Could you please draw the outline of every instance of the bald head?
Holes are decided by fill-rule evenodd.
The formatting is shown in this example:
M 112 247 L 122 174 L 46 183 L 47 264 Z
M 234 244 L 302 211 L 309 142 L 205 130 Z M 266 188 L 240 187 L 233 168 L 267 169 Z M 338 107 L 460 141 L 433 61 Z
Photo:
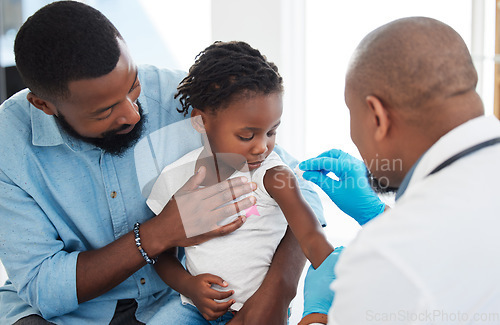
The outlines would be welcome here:
M 370 168 L 373 175 L 378 178 L 385 177 L 388 181 L 387 185 L 397 187 L 416 160 L 444 135 L 458 126 L 484 113 L 482 102 L 475 89 L 478 78 L 466 45 L 460 36 L 448 25 L 433 19 L 421 17 L 413 17 L 396 20 L 373 31 L 364 38 L 355 51 L 350 63 L 346 77 L 345 99 L 350 111 L 351 127 L 351 137 L 369 166 L 377 166 L 376 160 L 401 161 L 400 168 L 392 168 L 385 170 L 375 167 Z
M 434 101 L 453 97 L 469 92 L 475 92 L 477 81 L 477 74 L 467 47 L 459 34 L 446 24 L 433 19 L 421 17 L 412 17 L 397 20 L 387 24 L 373 31 L 364 38 L 356 49 L 351 61 L 347 76 L 347 82 L 359 96 L 376 95 L 388 108 L 419 109 Z

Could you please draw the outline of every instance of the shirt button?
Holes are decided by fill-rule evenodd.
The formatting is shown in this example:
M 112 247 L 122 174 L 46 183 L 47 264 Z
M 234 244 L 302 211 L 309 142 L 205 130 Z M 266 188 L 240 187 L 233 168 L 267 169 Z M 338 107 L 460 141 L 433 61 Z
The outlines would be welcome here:
M 116 191 L 112 191 L 110 196 L 112 197 L 110 198 L 116 198 L 117 196 L 117 192 Z
M 143 286 L 146 282 L 145 278 L 141 278 L 140 281 L 140 282 Z

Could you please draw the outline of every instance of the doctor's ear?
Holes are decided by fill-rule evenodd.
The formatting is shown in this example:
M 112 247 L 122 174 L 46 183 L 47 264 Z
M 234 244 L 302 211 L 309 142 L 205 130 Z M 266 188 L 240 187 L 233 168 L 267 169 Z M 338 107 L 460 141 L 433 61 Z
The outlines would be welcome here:
M 374 136 L 377 141 L 383 140 L 387 135 L 389 131 L 391 124 L 391 120 L 387 108 L 383 104 L 378 97 L 372 95 L 366 96 L 366 102 L 368 106 L 371 110 L 373 125 L 374 123 L 375 131 Z
M 57 117 L 57 110 L 55 107 L 55 105 L 48 101 L 39 97 L 30 91 L 27 95 L 27 100 L 34 106 L 38 109 L 42 110 L 45 114 L 50 115 L 56 115 Z
M 194 108 L 193 109 L 191 113 L 191 123 L 195 130 L 202 134 L 206 133 L 205 124 L 204 126 L 205 113 L 198 109 Z

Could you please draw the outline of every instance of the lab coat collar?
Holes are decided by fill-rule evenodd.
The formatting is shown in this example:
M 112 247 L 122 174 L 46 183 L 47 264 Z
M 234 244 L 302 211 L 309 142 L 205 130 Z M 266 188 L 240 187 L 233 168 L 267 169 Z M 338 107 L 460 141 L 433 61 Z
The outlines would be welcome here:
M 469 121 L 455 128 L 443 136 L 421 156 L 407 174 L 404 179 L 397 194 L 397 200 L 403 195 L 406 189 L 429 175 L 433 169 L 450 157 L 465 149 L 496 137 L 500 136 L 500 123 L 496 117 L 492 116 L 480 116 Z M 476 135 L 473 137 L 469 136 L 472 134 Z

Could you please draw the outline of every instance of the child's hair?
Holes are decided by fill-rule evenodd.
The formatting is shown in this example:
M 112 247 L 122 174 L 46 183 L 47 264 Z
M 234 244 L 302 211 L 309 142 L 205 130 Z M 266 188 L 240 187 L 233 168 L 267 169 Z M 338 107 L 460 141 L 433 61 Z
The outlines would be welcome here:
M 195 62 L 189 70 L 188 76 L 183 79 L 178 87 L 178 91 L 174 98 L 180 97 L 182 108 L 177 110 L 187 116 L 190 107 L 196 108 L 202 111 L 214 112 L 219 109 L 224 108 L 237 96 L 252 96 L 256 94 L 267 94 L 283 91 L 283 82 L 276 65 L 271 62 L 256 49 L 244 42 L 216 42 L 197 55 Z

